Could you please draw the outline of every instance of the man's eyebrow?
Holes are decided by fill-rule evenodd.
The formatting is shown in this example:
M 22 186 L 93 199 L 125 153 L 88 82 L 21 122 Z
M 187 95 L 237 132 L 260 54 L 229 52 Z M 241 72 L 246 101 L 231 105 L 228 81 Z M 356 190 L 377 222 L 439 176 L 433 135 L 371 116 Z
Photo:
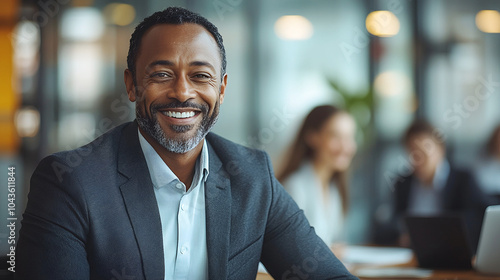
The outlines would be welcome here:
M 166 60 L 158 60 L 150 63 L 147 67 L 147 68 L 151 68 L 155 66 L 174 66 L 174 64 L 172 61 Z M 206 66 L 210 68 L 215 71 L 215 67 L 210 63 L 205 61 L 194 61 L 190 63 L 189 66 Z
M 158 61 L 154 61 L 148 65 L 148 68 L 153 67 L 158 65 L 163 66 L 172 66 L 175 64 L 171 61 L 167 60 L 156 60 Z
M 210 68 L 214 71 L 215 71 L 215 67 L 210 63 L 205 61 L 194 61 L 189 64 L 191 66 L 206 66 Z

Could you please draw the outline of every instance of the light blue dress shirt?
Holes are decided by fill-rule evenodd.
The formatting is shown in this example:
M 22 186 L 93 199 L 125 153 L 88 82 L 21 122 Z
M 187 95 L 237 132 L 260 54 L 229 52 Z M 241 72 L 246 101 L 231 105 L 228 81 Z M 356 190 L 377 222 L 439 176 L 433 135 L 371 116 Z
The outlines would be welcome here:
M 192 183 L 187 192 L 186 187 L 169 168 L 138 130 L 140 144 L 145 157 L 152 181 L 161 219 L 165 270 L 165 279 L 173 279 L 177 280 L 188 279 L 208 279 L 208 263 L 206 239 L 205 188 L 205 182 L 208 176 L 209 170 L 208 148 L 204 139 L 203 148 L 195 166 L 195 172 Z
M 475 174 L 480 186 L 485 193 L 489 195 L 500 195 L 500 161 L 496 158 L 489 158 L 481 160 L 474 165 L 475 166 L 474 170 Z
M 450 171 L 450 166 L 447 160 L 443 160 L 437 168 L 432 182 L 432 186 L 426 186 L 416 178 L 411 189 L 408 213 L 415 215 L 435 215 L 442 212 L 442 191 L 444 188 L 448 179 Z

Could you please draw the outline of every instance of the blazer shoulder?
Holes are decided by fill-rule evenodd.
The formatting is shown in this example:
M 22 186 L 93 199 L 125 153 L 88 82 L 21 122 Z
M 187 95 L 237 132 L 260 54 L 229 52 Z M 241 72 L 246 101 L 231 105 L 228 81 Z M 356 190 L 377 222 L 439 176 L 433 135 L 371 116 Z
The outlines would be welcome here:
M 115 127 L 87 144 L 72 150 L 63 151 L 52 154 L 42 159 L 38 165 L 37 170 L 40 171 L 53 171 L 61 182 L 65 174 L 82 172 L 86 173 L 92 170 L 98 170 L 104 167 L 111 166 L 115 163 L 118 152 L 118 145 L 126 128 L 130 130 L 132 125 L 134 124 L 129 122 Z
M 471 189 L 477 191 L 475 190 L 479 191 L 480 188 L 477 180 L 475 175 L 470 169 L 458 167 L 453 167 L 453 165 L 450 169 L 449 177 L 448 178 L 447 185 L 448 187 L 456 190 L 456 186 L 460 186 Z
M 100 152 L 104 149 L 109 149 L 112 145 L 117 147 L 121 137 L 124 128 L 133 125 L 129 122 L 120 125 L 113 128 L 86 144 L 75 149 L 57 152 L 47 157 L 48 158 L 52 157 L 53 158 L 64 159 L 68 158 L 68 156 L 76 153 L 82 156 L 92 156 Z

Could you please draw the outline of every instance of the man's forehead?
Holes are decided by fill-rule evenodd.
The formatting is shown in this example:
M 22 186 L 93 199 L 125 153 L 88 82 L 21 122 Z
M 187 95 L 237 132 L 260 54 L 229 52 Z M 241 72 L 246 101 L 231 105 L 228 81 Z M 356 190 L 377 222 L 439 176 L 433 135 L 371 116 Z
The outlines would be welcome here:
M 430 146 L 428 145 L 436 146 L 440 146 L 441 143 L 432 134 L 428 133 L 420 133 L 412 135 L 409 139 L 408 139 L 406 143 L 405 143 L 407 147 L 412 148 L 427 148 Z
M 147 41 L 176 43 L 180 42 L 185 43 L 192 43 L 201 42 L 207 45 L 212 45 L 218 49 L 217 43 L 213 35 L 204 27 L 198 24 L 190 23 L 186 23 L 182 24 L 157 24 L 148 29 L 145 33 L 142 39 L 141 46 Z
M 168 53 L 173 54 L 184 53 L 193 53 L 197 56 L 206 56 L 213 57 L 215 64 L 221 64 L 219 49 L 214 37 L 201 25 L 190 23 L 184 24 L 158 24 L 150 28 L 143 36 L 139 49 L 137 61 L 140 65 L 144 63 L 149 64 L 152 59 L 160 59 L 161 55 Z M 147 60 L 145 62 L 141 57 Z

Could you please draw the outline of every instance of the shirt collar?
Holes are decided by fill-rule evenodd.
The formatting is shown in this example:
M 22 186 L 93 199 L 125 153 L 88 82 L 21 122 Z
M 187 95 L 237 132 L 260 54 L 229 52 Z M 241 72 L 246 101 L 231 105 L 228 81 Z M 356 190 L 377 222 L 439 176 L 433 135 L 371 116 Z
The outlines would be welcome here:
M 450 166 L 447 160 L 445 158 L 437 167 L 434 176 L 433 180 L 433 184 L 434 188 L 439 190 L 443 188 L 445 188 L 444 187 L 449 176 L 450 170 Z
M 202 170 L 203 175 L 202 179 L 205 183 L 207 179 L 209 174 L 209 159 L 208 146 L 204 138 L 203 141 L 203 145 L 200 158 L 200 170 Z
M 174 182 L 180 181 L 176 175 L 171 170 L 145 138 L 142 135 L 138 128 L 138 133 L 140 145 L 146 160 L 152 182 L 155 188 L 162 188 Z M 206 181 L 209 173 L 209 159 L 208 146 L 205 140 L 203 138 L 203 145 L 201 153 L 195 165 L 195 174 L 192 186 L 197 186 L 200 179 L 204 182 Z M 201 178 L 198 174 L 202 174 Z

